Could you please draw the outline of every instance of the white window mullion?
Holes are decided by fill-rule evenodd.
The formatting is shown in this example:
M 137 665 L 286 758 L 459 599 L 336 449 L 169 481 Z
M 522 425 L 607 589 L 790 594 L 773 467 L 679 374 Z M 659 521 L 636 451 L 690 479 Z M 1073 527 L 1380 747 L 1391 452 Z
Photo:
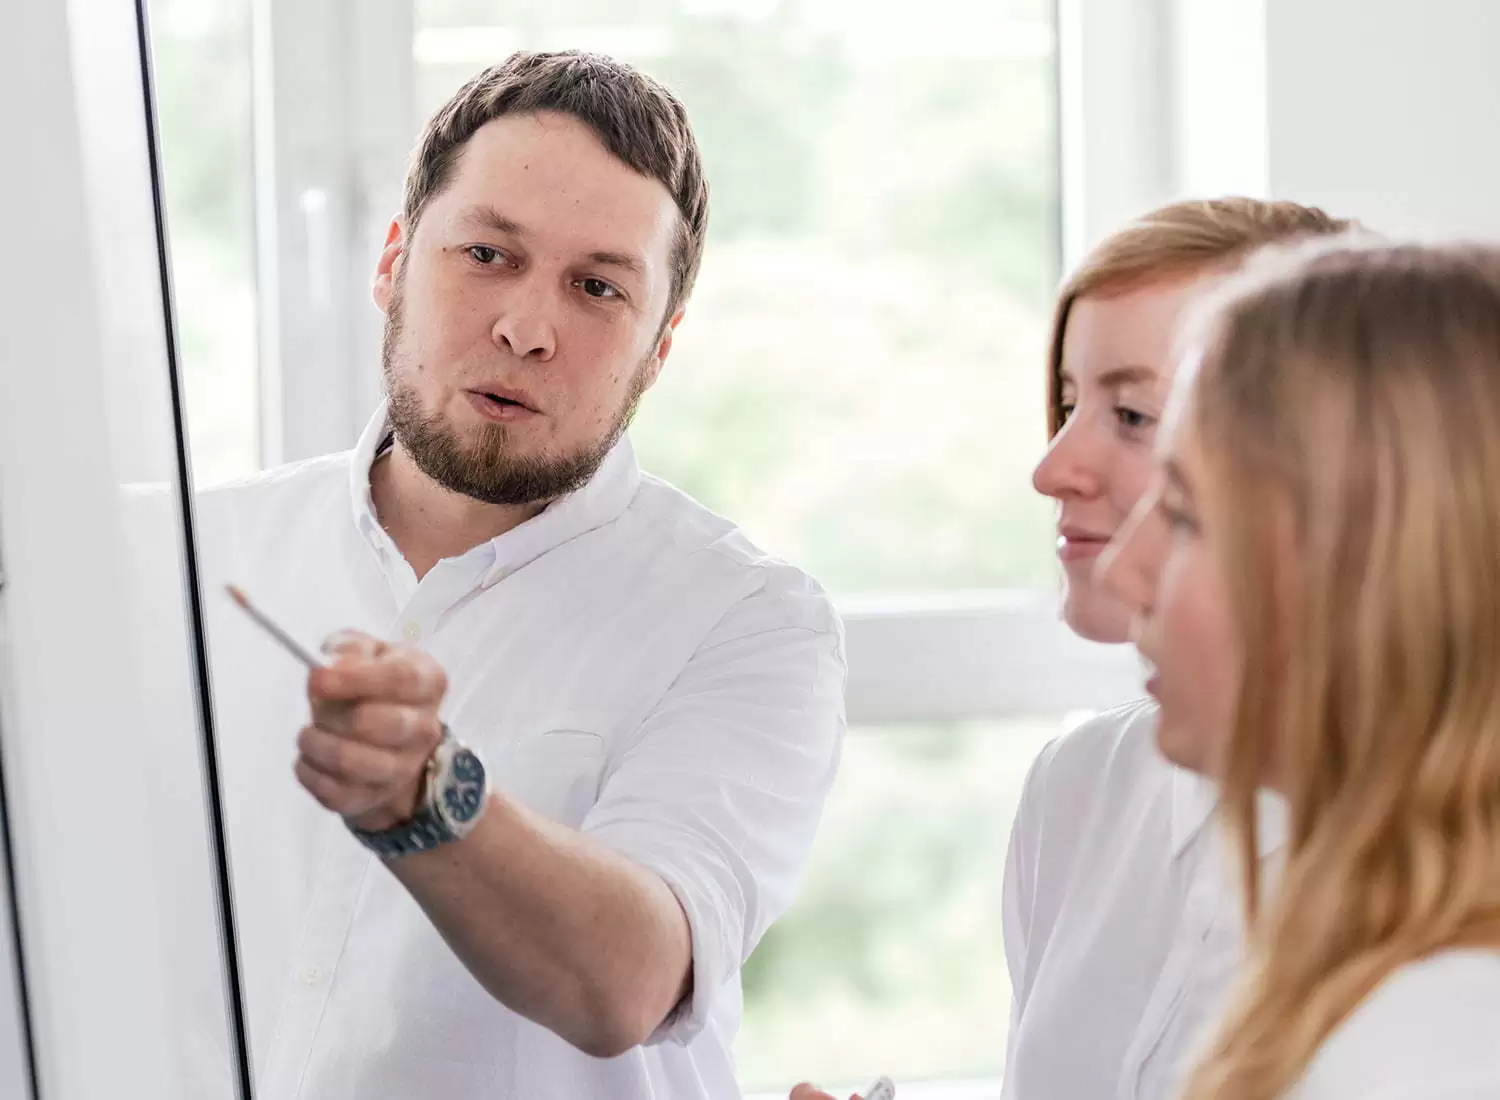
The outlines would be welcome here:
M 1132 217 L 1176 196 L 1176 171 L 1172 129 L 1172 87 L 1169 66 L 1172 25 L 1170 0 L 1058 0 L 1060 129 L 1064 270 L 1072 268 L 1096 242 Z
M 378 396 L 380 318 L 368 295 L 386 224 L 398 208 L 405 161 L 413 137 L 412 6 L 399 0 L 337 0 L 321 4 L 294 0 L 255 0 L 258 288 L 261 305 L 263 463 L 267 466 L 351 447 Z

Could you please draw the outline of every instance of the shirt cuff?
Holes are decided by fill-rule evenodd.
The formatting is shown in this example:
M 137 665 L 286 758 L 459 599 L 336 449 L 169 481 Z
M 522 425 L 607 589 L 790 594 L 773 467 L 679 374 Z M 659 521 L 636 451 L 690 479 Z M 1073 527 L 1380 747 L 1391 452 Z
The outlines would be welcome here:
M 690 991 L 671 1011 L 644 1045 L 667 1044 L 686 1045 L 698 1036 L 707 1025 L 723 988 L 740 969 L 740 944 L 730 941 L 725 917 L 712 891 L 693 875 L 684 873 L 664 861 L 634 858 L 664 881 L 682 906 L 690 928 L 692 952 L 692 982 Z

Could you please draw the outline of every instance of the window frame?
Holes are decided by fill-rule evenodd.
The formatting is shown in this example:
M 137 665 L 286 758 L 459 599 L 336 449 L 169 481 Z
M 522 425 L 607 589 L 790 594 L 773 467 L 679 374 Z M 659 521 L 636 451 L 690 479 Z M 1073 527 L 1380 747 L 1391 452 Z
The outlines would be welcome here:
M 0 207 L 25 212 L 10 228 L 0 293 L 23 323 L 5 326 L 6 369 L 0 370 L 0 529 L 6 571 L 0 595 L 0 751 L 4 757 L 4 808 L 12 862 L 4 868 L 20 933 L 3 945 L 0 994 L 22 1019 L 21 1064 L 0 1060 L 0 1091 L 34 1100 L 85 1100 L 117 1093 L 123 1080 L 135 1094 L 179 1098 L 194 1044 L 165 1041 L 182 1033 L 181 1005 L 161 975 L 213 964 L 223 978 L 225 1022 L 234 1017 L 234 956 L 221 835 L 216 849 L 224 875 L 172 899 L 214 929 L 216 959 L 188 958 L 166 931 L 174 916 L 154 886 L 162 839 L 150 796 L 164 759 L 141 736 L 164 721 L 182 737 L 171 753 L 172 782 L 205 782 L 201 818 L 187 801 L 197 838 L 210 847 L 203 656 L 194 605 L 185 441 L 170 324 L 169 275 L 149 90 L 144 0 L 18 0 L 6 10 L 0 44 L 0 122 L 23 171 L 0 173 Z M 163 506 L 146 552 L 161 571 L 148 586 L 135 572 L 142 550 L 131 488 L 144 483 L 161 486 Z M 225 1064 L 225 1094 L 247 1098 L 248 1058 L 227 1030 L 224 1042 L 239 1076 Z M 146 611 L 162 660 L 137 661 Z

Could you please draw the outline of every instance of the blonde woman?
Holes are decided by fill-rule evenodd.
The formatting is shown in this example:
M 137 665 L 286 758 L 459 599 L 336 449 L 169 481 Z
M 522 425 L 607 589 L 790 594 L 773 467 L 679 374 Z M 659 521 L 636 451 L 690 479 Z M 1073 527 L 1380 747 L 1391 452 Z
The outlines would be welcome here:
M 1177 1090 L 1185 1048 L 1238 961 L 1234 897 L 1201 837 L 1215 801 L 1211 783 L 1162 762 L 1154 747 L 1155 706 L 1146 700 L 1102 715 L 1047 746 L 1026 781 L 1004 873 L 1004 935 L 1013 999 L 1005 1094 L 1008 1100 L 1111 1100 L 1116 1097 L 1168 1098 Z M 1226 280 L 1247 254 L 1266 244 L 1343 231 L 1349 224 L 1299 204 L 1228 198 L 1171 204 L 1146 215 L 1101 242 L 1063 283 L 1055 311 L 1047 363 L 1049 449 L 1033 476 L 1037 490 L 1058 501 L 1059 552 L 1065 579 L 1063 618 L 1076 633 L 1095 642 L 1126 643 L 1130 611 L 1094 581 L 1095 560 L 1148 487 L 1153 470 L 1152 445 L 1175 365 L 1171 349 L 1178 318 L 1191 303 Z M 792 1100 L 823 1100 L 829 1095 L 801 1085 Z
M 1246 978 L 1187 1089 L 1188 1100 L 1493 1100 L 1500 1095 L 1500 251 L 1353 246 L 1290 260 L 1269 258 L 1234 286 L 1212 322 L 1163 441 L 1164 470 L 1105 568 L 1103 580 L 1139 617 L 1138 647 L 1154 664 L 1162 749 L 1190 740 L 1207 749 L 1182 762 L 1214 772 L 1243 867 L 1251 956 Z M 1271 892 L 1256 857 L 1263 830 L 1257 792 L 1266 784 L 1282 792 L 1290 812 L 1284 871 Z

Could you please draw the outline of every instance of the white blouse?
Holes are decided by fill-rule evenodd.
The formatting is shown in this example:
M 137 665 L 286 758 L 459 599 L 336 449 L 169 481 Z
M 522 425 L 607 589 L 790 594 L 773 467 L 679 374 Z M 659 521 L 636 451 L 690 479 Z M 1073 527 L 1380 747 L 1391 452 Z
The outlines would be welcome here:
M 1008 853 L 1004 889 L 1004 935 L 1013 999 L 1004 1100 L 1166 1100 L 1178 1093 L 1206 1025 L 1214 1020 L 1242 955 L 1242 920 L 1230 856 L 1220 834 L 1209 825 L 1217 799 L 1211 782 L 1168 764 L 1155 750 L 1155 705 L 1143 700 L 1101 714 L 1043 749 L 1027 778 Z M 1269 794 L 1261 801 L 1261 858 L 1280 848 L 1285 836 L 1284 807 Z
M 1325 1042 L 1287 1100 L 1495 1100 L 1500 1097 L 1500 950 L 1449 950 L 1401 968 L 1380 985 Z

